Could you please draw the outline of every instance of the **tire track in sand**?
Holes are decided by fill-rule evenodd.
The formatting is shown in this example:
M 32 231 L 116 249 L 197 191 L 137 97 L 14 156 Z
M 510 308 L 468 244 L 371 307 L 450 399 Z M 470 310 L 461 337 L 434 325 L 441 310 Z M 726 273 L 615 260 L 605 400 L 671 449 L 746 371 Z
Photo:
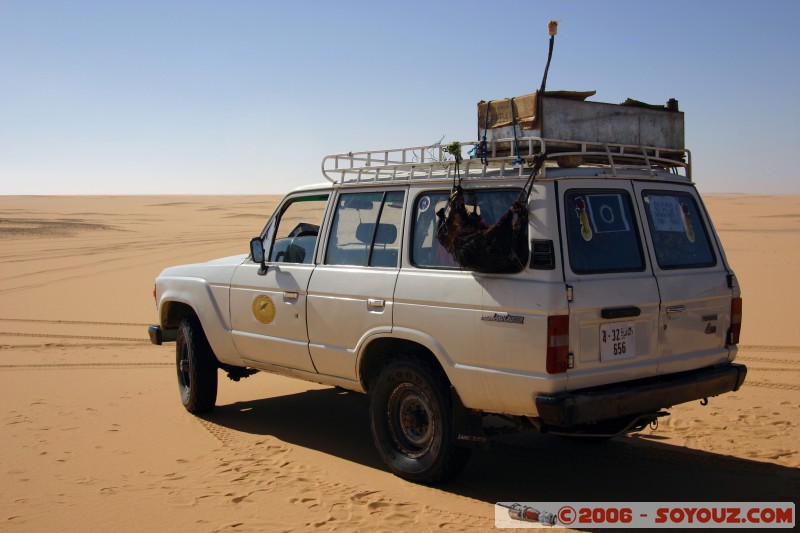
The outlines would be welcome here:
M 784 390 L 800 391 L 800 384 L 796 384 L 778 383 L 771 382 L 758 380 L 745 380 L 743 386 L 752 386 L 764 388 L 768 388 Z
M 9 332 L 5 331 L 0 331 L 0 336 L 12 336 L 21 337 L 44 338 L 70 339 L 85 340 L 112 341 L 117 341 L 129 343 L 150 343 L 149 339 L 125 337 L 88 336 L 75 335 L 59 334 L 35 333 Z
M 773 352 L 796 353 L 800 354 L 800 346 L 792 346 L 770 345 L 739 345 L 739 349 L 748 352 L 752 351 L 765 352 Z
M 378 520 L 387 524 L 395 524 L 400 531 L 411 522 L 416 523 L 424 530 L 464 530 L 463 524 L 476 524 L 475 530 L 489 530 L 493 524 L 493 517 L 469 515 L 419 502 L 403 501 L 392 495 L 353 484 L 330 479 L 323 468 L 297 461 L 293 456 L 293 447 L 273 436 L 254 438 L 249 434 L 230 429 L 209 419 L 197 417 L 198 422 L 223 446 L 217 450 L 217 464 L 211 478 L 215 484 L 203 486 L 201 499 L 212 498 L 221 499 L 228 505 L 257 507 L 262 498 L 279 498 L 308 519 L 304 526 L 309 529 L 328 528 L 347 524 L 348 529 L 358 530 L 360 526 L 367 528 Z M 236 523 L 246 529 L 263 530 L 274 529 L 276 525 L 254 518 Z M 424 523 L 419 524 L 419 516 L 424 516 Z
M 47 350 L 55 350 L 67 348 L 73 349 L 78 348 L 89 348 L 112 347 L 118 348 L 125 347 L 141 347 L 141 343 L 138 339 L 136 342 L 107 341 L 101 342 L 68 342 L 50 342 L 26 344 L 22 343 L 14 344 L 4 343 L 0 343 L 0 351 L 7 350 L 14 350 L 18 349 L 25 350 L 34 349 L 38 351 Z
M 745 356 L 741 358 L 746 362 L 753 362 L 770 363 L 779 364 L 796 365 L 800 365 L 800 359 L 786 359 L 772 358 L 756 357 Z
M 37 370 L 74 370 L 97 369 L 127 369 L 134 368 L 138 369 L 172 367 L 175 363 L 167 362 L 137 362 L 133 363 L 54 363 L 32 364 L 0 364 L 0 371 Z
M 150 324 L 141 323 L 123 322 L 90 321 L 64 320 L 31 319 L 19 318 L 10 318 L 0 317 L 0 321 L 7 322 L 32 323 L 60 324 L 79 325 L 127 326 L 136 327 L 146 327 Z

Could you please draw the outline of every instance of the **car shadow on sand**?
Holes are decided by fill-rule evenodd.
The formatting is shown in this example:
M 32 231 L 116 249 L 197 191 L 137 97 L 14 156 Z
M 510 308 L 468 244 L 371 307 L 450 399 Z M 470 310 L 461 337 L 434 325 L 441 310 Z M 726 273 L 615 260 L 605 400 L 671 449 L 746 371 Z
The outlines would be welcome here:
M 784 502 L 793 501 L 800 492 L 800 470 L 793 468 L 685 448 L 636 437 L 624 437 L 600 443 L 577 441 L 529 431 L 494 439 L 490 450 L 475 450 L 467 467 L 458 477 L 437 487 L 442 490 L 491 503 L 502 501 L 718 501 L 741 501 Z M 257 435 L 270 435 L 288 443 L 312 449 L 382 471 L 387 471 L 374 447 L 370 430 L 367 396 L 331 388 L 219 406 L 204 419 L 232 430 Z

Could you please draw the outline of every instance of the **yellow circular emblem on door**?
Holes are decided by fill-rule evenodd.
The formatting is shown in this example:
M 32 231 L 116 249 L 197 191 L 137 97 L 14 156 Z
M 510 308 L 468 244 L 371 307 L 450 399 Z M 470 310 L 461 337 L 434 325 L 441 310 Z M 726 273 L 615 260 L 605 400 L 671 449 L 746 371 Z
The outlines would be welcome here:
M 260 295 L 253 300 L 252 310 L 255 317 L 260 323 L 268 324 L 272 322 L 276 315 L 276 308 L 272 300 L 268 296 Z

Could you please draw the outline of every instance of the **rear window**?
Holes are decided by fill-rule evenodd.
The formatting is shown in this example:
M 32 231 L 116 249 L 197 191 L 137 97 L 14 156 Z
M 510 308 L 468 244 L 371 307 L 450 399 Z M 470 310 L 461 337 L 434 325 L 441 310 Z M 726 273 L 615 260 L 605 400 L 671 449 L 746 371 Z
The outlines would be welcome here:
M 565 202 L 564 206 L 570 265 L 573 272 L 583 274 L 642 271 L 646 267 L 630 196 L 625 190 L 570 190 L 565 193 Z
M 436 213 L 447 206 L 450 192 L 426 192 L 417 197 L 414 210 L 414 218 L 412 248 L 412 262 L 415 266 L 423 268 L 459 268 L 458 264 L 439 242 L 436 236 L 437 224 Z M 490 226 L 506 213 L 513 203 L 520 195 L 520 189 L 504 189 L 502 190 L 464 190 L 464 197 L 467 211 L 480 217 L 486 225 Z
M 687 193 L 668 191 L 644 191 L 642 195 L 657 262 L 661 269 L 697 268 L 716 266 L 716 259 L 710 243 L 708 233 L 701 217 L 699 209 L 694 197 Z

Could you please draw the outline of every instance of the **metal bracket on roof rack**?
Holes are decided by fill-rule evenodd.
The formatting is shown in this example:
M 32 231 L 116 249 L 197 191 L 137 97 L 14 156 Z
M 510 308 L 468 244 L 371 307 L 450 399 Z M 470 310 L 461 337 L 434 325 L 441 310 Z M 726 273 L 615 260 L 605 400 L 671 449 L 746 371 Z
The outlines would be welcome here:
M 604 146 L 606 154 L 607 154 L 610 165 L 611 166 L 612 174 L 615 178 L 617 176 L 616 167 L 613 156 L 610 150 L 609 144 L 605 144 Z

